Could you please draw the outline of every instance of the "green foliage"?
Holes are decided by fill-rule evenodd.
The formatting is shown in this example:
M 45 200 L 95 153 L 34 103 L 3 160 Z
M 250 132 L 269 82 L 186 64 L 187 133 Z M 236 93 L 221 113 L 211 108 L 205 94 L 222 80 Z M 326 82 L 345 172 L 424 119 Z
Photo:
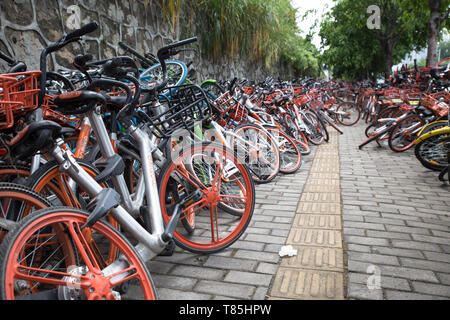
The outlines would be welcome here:
M 450 57 L 450 41 L 441 41 L 439 45 L 440 55 L 440 60 L 442 60 L 446 58 Z
M 322 40 L 322 46 L 326 49 L 322 56 L 322 60 L 337 78 L 352 79 L 374 78 L 386 72 L 387 65 L 386 48 L 382 48 L 382 44 L 388 37 L 392 48 L 391 52 L 392 58 L 391 65 L 400 62 L 408 52 L 425 47 L 427 38 L 426 27 L 428 19 L 425 7 L 417 6 L 412 6 L 410 0 L 335 0 L 335 5 L 322 22 L 320 33 Z M 370 16 L 366 12 L 369 5 L 378 5 L 381 10 L 381 30 L 372 30 L 367 27 L 367 20 Z M 417 0 L 421 3 L 426 1 Z
M 213 60 L 217 60 L 224 56 L 235 58 L 239 56 L 245 57 L 252 62 L 263 63 L 267 69 L 280 63 L 284 63 L 291 67 L 298 75 L 316 75 L 319 71 L 318 50 L 308 41 L 299 36 L 300 31 L 296 23 L 296 11 L 288 0 L 158 0 L 166 16 L 174 24 L 179 18 L 180 8 L 187 19 L 196 24 L 196 34 L 199 38 L 204 53 Z M 182 32 L 186 31 L 185 26 L 181 25 Z

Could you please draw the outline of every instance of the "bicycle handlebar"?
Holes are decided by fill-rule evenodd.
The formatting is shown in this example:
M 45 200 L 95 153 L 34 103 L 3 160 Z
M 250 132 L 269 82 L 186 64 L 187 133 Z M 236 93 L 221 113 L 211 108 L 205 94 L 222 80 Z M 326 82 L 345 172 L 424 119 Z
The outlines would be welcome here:
M 155 63 L 155 62 L 150 61 L 149 59 L 145 57 L 140 54 L 135 50 L 122 42 L 119 42 L 118 45 L 127 52 L 127 51 L 136 56 L 138 59 L 149 67 Z M 157 61 L 156 58 L 155 60 Z
M 99 26 L 97 22 L 91 22 L 76 30 L 75 30 L 68 34 L 63 38 L 63 42 L 70 41 L 76 38 L 79 38 L 89 33 L 93 32 L 98 29 Z
M 57 41 L 51 44 L 41 52 L 40 61 L 40 69 L 42 73 L 40 79 L 40 87 L 41 91 L 39 92 L 38 101 L 39 106 L 43 103 L 45 95 L 45 90 L 47 66 L 47 55 L 51 53 L 60 49 L 70 43 L 78 40 L 82 36 L 88 33 L 95 31 L 99 26 L 97 22 L 92 22 L 66 35 Z
M 9 56 L 4 53 L 0 51 L 0 58 L 6 62 L 10 65 L 15 64 L 16 62 L 16 60 L 15 60 Z

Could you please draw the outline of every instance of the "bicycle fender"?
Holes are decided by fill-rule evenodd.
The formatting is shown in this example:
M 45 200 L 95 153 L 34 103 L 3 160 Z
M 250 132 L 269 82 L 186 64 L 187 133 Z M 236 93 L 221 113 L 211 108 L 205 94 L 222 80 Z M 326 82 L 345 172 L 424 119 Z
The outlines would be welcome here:
M 446 123 L 449 121 L 445 120 L 437 120 L 439 121 L 434 121 L 428 124 L 421 129 L 417 136 L 419 137 L 421 136 L 423 131 L 425 130 L 430 126 L 437 123 Z
M 416 145 L 424 140 L 428 139 L 434 136 L 442 134 L 450 134 L 450 127 L 446 126 L 447 127 L 440 128 L 429 132 L 421 136 L 417 139 L 415 143 Z

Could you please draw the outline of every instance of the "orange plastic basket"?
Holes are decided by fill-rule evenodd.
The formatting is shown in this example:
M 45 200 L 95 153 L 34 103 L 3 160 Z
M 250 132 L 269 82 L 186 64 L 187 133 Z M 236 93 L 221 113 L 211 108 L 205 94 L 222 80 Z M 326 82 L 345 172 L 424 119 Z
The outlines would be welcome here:
M 442 101 L 440 101 L 429 95 L 424 95 L 422 98 L 422 105 L 429 110 L 439 117 L 443 117 L 447 115 L 449 111 L 449 104 L 446 103 Z
M 234 106 L 238 104 L 238 102 L 230 95 L 229 91 L 227 91 L 217 98 L 213 103 L 216 108 L 222 115 L 231 110 Z
M 227 91 L 218 98 L 213 102 L 218 111 L 220 111 L 220 117 L 221 118 L 217 119 L 218 124 L 224 127 L 229 127 L 234 125 L 238 123 L 244 122 L 248 117 L 248 113 L 244 106 L 243 106 L 230 95 L 228 91 Z
M 51 100 L 55 97 L 53 96 L 46 95 L 44 99 L 44 103 L 42 104 L 43 114 L 43 118 L 46 120 L 51 120 L 56 122 L 62 125 L 70 126 L 76 129 L 80 128 L 82 119 L 74 116 L 67 116 L 55 110 L 57 107 L 51 104 Z
M 39 92 L 38 83 L 38 78 L 42 72 L 39 71 L 34 71 L 30 72 L 26 72 L 0 75 L 0 130 L 4 130 L 13 126 L 15 117 L 23 115 L 37 108 L 38 106 L 38 96 Z

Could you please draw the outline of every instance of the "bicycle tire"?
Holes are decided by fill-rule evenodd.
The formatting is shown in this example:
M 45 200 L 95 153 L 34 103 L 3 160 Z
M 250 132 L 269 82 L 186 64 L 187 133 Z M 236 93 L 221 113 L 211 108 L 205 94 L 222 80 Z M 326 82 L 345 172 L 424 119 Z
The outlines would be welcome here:
M 424 123 L 423 119 L 417 115 L 412 115 L 405 118 L 398 122 L 390 133 L 388 141 L 389 147 L 395 152 L 403 152 L 411 148 L 414 144 L 417 138 L 417 134 L 413 135 L 406 129 L 399 132 L 401 129 L 403 124 L 407 123 L 407 121 L 416 120 L 420 122 L 420 126 L 423 127 Z M 398 146 L 399 141 L 394 140 L 400 137 L 398 136 L 402 136 L 405 140 L 406 138 L 410 142 L 403 146 Z
M 416 157 L 425 168 L 435 171 L 440 171 L 444 170 L 447 165 L 448 167 L 448 150 L 442 150 L 440 153 L 439 150 L 435 151 L 439 144 L 448 148 L 450 148 L 450 135 L 446 133 L 439 135 L 433 136 L 420 142 L 416 145 L 414 153 Z M 436 157 L 438 155 L 441 157 Z M 434 150 L 431 148 L 435 148 Z M 429 155 L 429 157 L 426 156 Z
M 260 146 L 260 142 L 265 143 L 261 145 L 267 148 L 268 156 L 255 149 L 251 146 L 246 146 L 246 144 L 242 142 L 238 144 L 240 141 L 233 136 L 230 144 L 232 149 L 248 167 L 252 175 L 254 182 L 258 184 L 265 184 L 274 180 L 280 171 L 280 152 L 272 136 L 264 131 L 261 127 L 253 124 L 241 124 L 234 129 L 234 133 L 237 135 L 242 134 L 241 138 L 245 140 L 245 136 L 252 139 L 256 139 L 258 140 L 248 144 L 256 143 Z M 251 138 L 249 133 L 253 132 Z M 266 165 L 263 167 L 260 165 Z M 264 148 L 259 148 L 260 150 Z
M 348 112 L 349 113 L 354 112 L 358 115 L 355 116 L 355 120 L 348 122 L 344 121 L 344 118 L 342 114 L 337 114 L 336 118 L 340 124 L 347 126 L 351 126 L 356 124 L 360 119 L 361 114 L 359 110 L 356 106 L 356 105 L 350 102 L 344 102 L 340 104 L 339 104 L 336 110 L 338 112 L 346 112 L 346 116 Z
M 278 145 L 280 152 L 280 172 L 284 174 L 292 174 L 298 171 L 302 164 L 302 155 L 297 145 L 287 134 L 280 130 L 272 128 L 265 128 L 278 141 Z
M 165 60 L 169 81 L 168 86 L 178 86 L 184 83 L 186 79 L 188 71 L 187 67 L 182 61 L 176 60 Z M 156 80 L 162 80 L 163 76 L 162 75 L 161 64 L 157 63 L 149 68 L 142 72 L 139 79 L 141 82 L 146 81 L 153 81 L 156 77 Z M 178 71 L 174 74 L 171 74 L 170 69 L 172 67 L 176 67 L 181 69 L 181 75 Z M 159 72 L 159 75 L 156 73 Z
M 197 254 L 209 254 L 221 251 L 231 245 L 243 235 L 250 222 L 255 206 L 255 189 L 253 181 L 247 168 L 231 150 L 222 145 L 206 142 L 203 142 L 181 149 L 178 155 L 169 160 L 162 169 L 158 180 L 161 208 L 164 222 L 167 224 L 170 220 L 174 207 L 171 199 L 167 197 L 167 190 L 170 184 L 176 184 L 176 190 L 183 189 L 191 195 L 195 192 L 200 192 L 199 197 L 194 198 L 184 206 L 183 211 L 192 210 L 196 216 L 197 225 L 193 234 L 188 234 L 183 226 L 177 228 L 174 233 L 174 241 L 181 248 Z M 223 195 L 222 183 L 229 183 L 224 179 L 224 173 L 223 169 L 227 159 L 235 165 L 237 171 L 227 178 L 241 183 L 245 192 L 241 195 Z M 219 211 L 218 202 L 227 203 L 235 203 L 241 205 L 242 213 L 237 216 L 230 215 L 226 212 Z M 205 163 L 206 177 L 210 177 L 207 181 L 198 178 L 196 174 L 191 172 L 185 164 L 192 162 L 192 159 L 197 159 L 196 166 L 200 169 Z M 218 163 L 216 157 L 221 160 Z M 214 170 L 214 166 L 220 169 Z
M 33 209 L 37 210 L 51 207 L 51 203 L 40 194 L 24 186 L 13 183 L 6 183 L 2 182 L 0 185 L 0 217 L 11 221 L 15 223 L 31 213 Z M 0 243 L 7 233 L 7 229 L 0 228 Z
M 0 298 L 10 300 L 17 298 L 23 298 L 45 300 L 63 298 L 74 300 L 83 298 L 113 300 L 122 289 L 125 281 L 133 280 L 133 295 L 139 286 L 142 290 L 141 294 L 146 299 L 157 299 L 156 291 L 150 274 L 144 262 L 129 241 L 115 229 L 104 221 L 99 221 L 91 227 L 81 228 L 87 221 L 88 213 L 74 208 L 62 207 L 57 207 L 37 211 L 21 220 L 15 228 L 9 232 L 0 246 Z M 120 250 L 128 266 L 126 270 L 125 278 L 117 279 L 121 272 L 110 274 L 106 277 L 103 273 L 107 265 L 103 263 L 102 258 L 101 245 L 109 242 Z M 99 252 L 90 250 L 83 244 L 87 243 L 83 233 L 88 232 L 95 233 L 99 246 Z M 41 239 L 39 243 L 34 239 Z

